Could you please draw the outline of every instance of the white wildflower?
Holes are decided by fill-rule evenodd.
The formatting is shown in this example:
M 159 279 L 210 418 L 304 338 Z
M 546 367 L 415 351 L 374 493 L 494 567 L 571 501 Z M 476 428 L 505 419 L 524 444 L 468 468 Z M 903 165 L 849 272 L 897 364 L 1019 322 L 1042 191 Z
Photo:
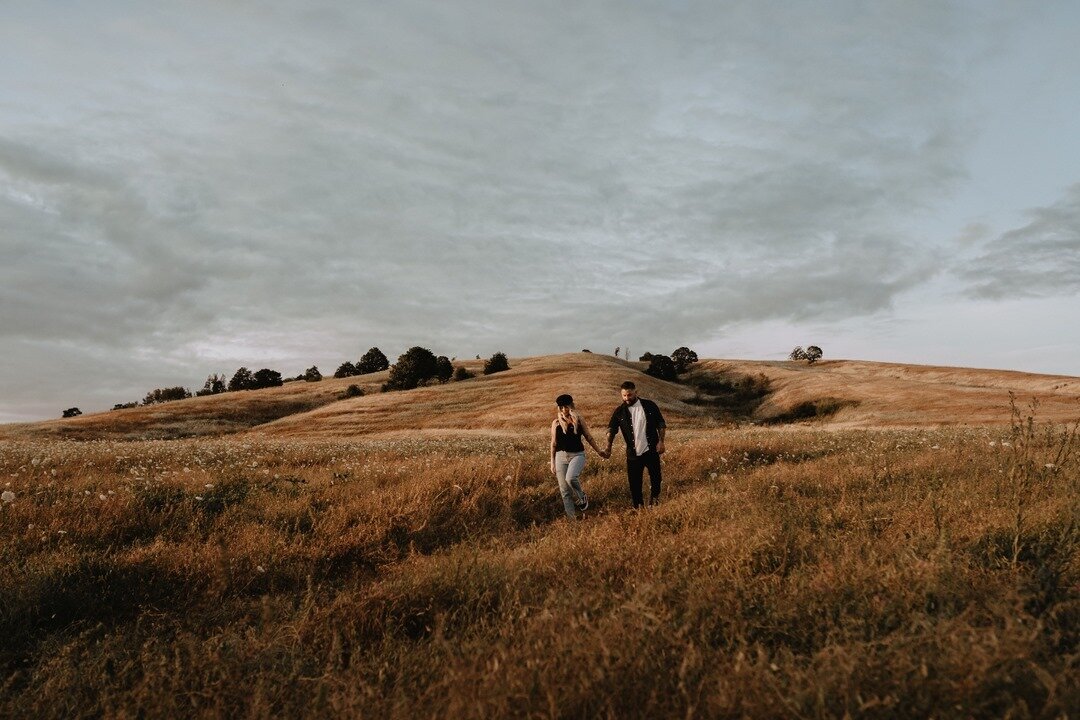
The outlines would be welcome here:
M 204 497 L 202 496 L 196 495 L 195 498 L 195 500 L 200 501 L 204 500 Z
M 257 572 L 261 573 L 265 573 L 266 571 L 264 567 L 260 565 L 257 565 L 256 568 Z
M 206 483 L 204 487 L 208 489 L 212 489 L 216 486 L 212 483 Z
M 99 494 L 99 499 L 103 501 L 108 499 L 108 496 L 104 494 Z
M 9 490 L 5 490 L 0 496 L 0 500 L 5 503 L 9 503 L 15 500 L 16 496 L 14 492 Z

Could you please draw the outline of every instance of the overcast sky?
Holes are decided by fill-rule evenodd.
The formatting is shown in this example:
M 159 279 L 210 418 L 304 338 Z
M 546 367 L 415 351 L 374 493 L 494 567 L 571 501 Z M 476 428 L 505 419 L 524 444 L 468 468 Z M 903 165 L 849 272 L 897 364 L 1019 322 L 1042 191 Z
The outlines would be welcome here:
M 1080 2 L 878 2 L 520 2 L 512 0 L 356 2 L 72 2 L 8 0 L 0 15 L 0 422 L 58 417 L 62 409 L 102 410 L 165 386 L 200 387 L 208 373 L 269 366 L 291 376 L 316 363 L 325 374 L 375 345 L 392 359 L 414 344 L 451 356 L 528 355 L 629 346 L 634 356 L 689 345 L 703 356 L 776 359 L 796 345 L 818 344 L 827 356 L 1080 374 Z

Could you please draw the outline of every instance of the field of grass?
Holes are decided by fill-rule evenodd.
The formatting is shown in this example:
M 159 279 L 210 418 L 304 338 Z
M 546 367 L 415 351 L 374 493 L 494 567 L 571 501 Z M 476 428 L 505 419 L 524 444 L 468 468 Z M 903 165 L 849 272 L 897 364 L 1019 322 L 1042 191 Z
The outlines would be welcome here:
M 125 442 L 16 439 L 0 443 L 0 486 L 9 493 L 0 517 L 0 717 L 843 717 L 1064 717 L 1080 708 L 1080 484 L 1074 435 L 1005 415 L 998 427 L 824 430 L 820 427 L 728 427 L 686 421 L 671 431 L 663 504 L 643 512 L 630 511 L 622 461 L 590 458 L 583 478 L 593 505 L 580 523 L 564 520 L 542 432 L 336 438 L 255 436 Z

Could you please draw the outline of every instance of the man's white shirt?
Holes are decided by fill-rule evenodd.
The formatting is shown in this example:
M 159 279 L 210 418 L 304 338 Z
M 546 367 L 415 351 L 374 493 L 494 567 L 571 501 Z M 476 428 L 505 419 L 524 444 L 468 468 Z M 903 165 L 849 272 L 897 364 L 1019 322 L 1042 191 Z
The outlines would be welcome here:
M 639 398 L 634 404 L 629 406 L 629 410 L 631 418 L 636 455 L 641 456 L 649 450 L 649 446 L 646 431 L 646 415 Z

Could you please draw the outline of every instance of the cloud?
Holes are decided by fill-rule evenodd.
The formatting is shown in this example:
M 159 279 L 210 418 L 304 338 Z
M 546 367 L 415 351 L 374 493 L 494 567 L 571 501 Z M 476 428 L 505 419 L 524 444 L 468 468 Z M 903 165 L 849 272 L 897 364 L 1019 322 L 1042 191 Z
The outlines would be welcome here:
M 158 361 L 190 369 L 193 384 L 223 363 L 332 363 L 379 344 L 390 354 L 420 342 L 446 354 L 532 353 L 614 344 L 630 335 L 661 347 L 710 335 L 745 320 L 857 317 L 877 312 L 933 274 L 942 250 L 909 230 L 908 218 L 932 207 L 962 179 L 966 139 L 956 98 L 962 91 L 965 14 L 937 2 L 831 3 L 564 3 L 475 2 L 327 3 L 300 11 L 289 4 L 206 3 L 191 9 L 101 7 L 64 16 L 26 10 L 0 36 L 0 81 L 14 89 L 0 104 L 1 251 L 16 261 L 0 267 L 0 340 L 25 348 L 20 372 L 33 373 L 34 349 L 70 343 L 94 353 L 112 374 L 128 374 L 138 396 Z M 2 380 L 5 397 L 29 397 L 31 391 Z
M 995 299 L 1028 297 L 1075 296 L 1080 290 L 1080 183 L 1069 188 L 1059 200 L 1048 206 L 1031 209 L 1027 213 L 1030 223 L 1002 234 L 981 246 L 977 255 L 956 270 L 957 275 L 968 284 L 967 293 L 970 297 Z

